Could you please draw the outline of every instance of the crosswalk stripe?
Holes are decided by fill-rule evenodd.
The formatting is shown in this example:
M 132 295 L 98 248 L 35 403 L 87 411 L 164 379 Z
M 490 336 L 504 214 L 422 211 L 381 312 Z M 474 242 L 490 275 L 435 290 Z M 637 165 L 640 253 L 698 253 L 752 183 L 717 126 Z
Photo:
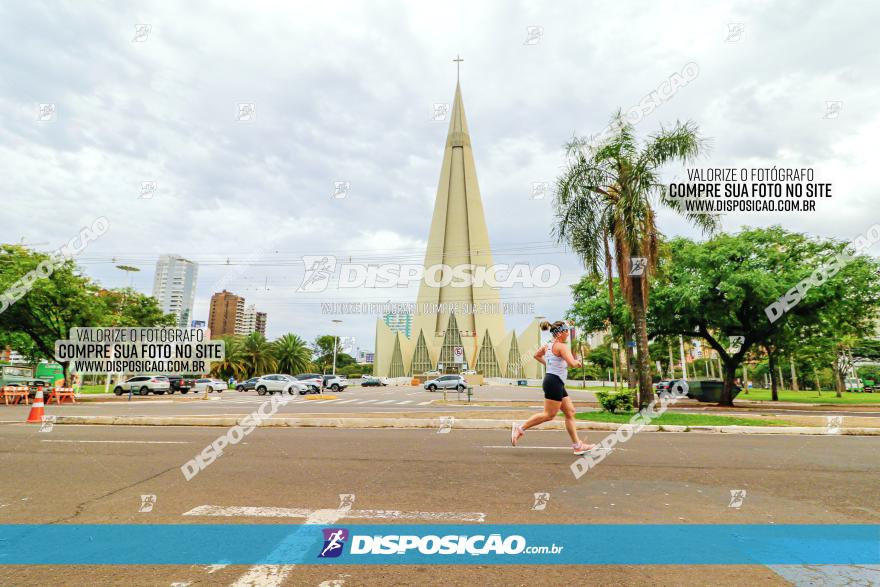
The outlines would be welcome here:
M 369 399 L 367 400 L 363 400 L 359 402 L 362 404 L 364 404 L 374 402 L 378 400 L 373 399 Z
M 376 406 L 377 405 L 381 405 L 386 404 L 393 403 L 396 401 L 394 400 L 385 400 L 383 401 L 377 402 Z
M 352 399 L 350 400 L 339 401 L 340 404 L 345 404 L 359 401 L 361 400 Z
M 418 404 L 416 404 L 420 406 L 429 404 L 433 401 L 431 400 L 427 401 L 425 401 Z
M 397 405 L 402 405 L 412 403 L 412 400 L 405 400 L 407 401 L 403 401 L 397 402 L 396 406 Z

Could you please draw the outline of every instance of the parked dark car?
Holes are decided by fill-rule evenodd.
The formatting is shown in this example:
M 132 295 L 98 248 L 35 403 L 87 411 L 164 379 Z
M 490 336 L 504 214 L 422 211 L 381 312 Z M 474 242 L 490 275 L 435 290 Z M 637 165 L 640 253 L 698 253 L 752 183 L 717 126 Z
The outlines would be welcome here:
M 235 388 L 238 392 L 254 390 L 256 388 L 255 384 L 261 377 L 254 377 L 244 381 L 236 383 Z
M 194 380 L 185 378 L 180 375 L 168 375 L 167 378 L 170 384 L 169 394 L 172 394 L 178 391 L 183 394 L 188 393 L 194 384 Z
M 662 380 L 654 384 L 654 389 L 655 393 L 659 395 L 664 392 L 668 392 L 671 381 L 667 380 Z
M 378 386 L 376 387 L 386 386 L 387 382 L 383 378 L 377 377 L 364 377 L 361 383 L 361 387 Z

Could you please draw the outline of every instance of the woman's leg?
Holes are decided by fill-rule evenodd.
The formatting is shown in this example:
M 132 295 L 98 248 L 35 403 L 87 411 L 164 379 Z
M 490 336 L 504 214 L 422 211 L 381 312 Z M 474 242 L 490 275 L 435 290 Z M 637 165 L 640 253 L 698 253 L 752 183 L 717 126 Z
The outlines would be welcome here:
M 553 420 L 559 412 L 562 402 L 550 400 L 545 398 L 544 403 L 544 411 L 534 415 L 527 420 L 521 427 L 522 431 L 549 421 Z
M 577 445 L 581 442 L 577 433 L 575 417 L 575 408 L 570 397 L 567 396 L 562 399 L 561 408 L 565 416 L 565 426 L 573 444 Z

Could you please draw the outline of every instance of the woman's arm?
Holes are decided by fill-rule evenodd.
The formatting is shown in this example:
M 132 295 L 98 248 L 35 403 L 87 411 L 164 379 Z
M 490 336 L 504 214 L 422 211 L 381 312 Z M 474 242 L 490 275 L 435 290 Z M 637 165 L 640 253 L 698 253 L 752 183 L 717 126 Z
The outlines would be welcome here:
M 541 364 L 546 366 L 546 363 L 544 355 L 546 350 L 546 348 L 542 345 L 538 350 L 533 357 L 535 359 Z
M 578 368 L 582 366 L 581 362 L 574 358 L 570 348 L 567 344 L 562 344 L 559 348 L 559 355 L 566 362 L 568 366 L 574 368 Z

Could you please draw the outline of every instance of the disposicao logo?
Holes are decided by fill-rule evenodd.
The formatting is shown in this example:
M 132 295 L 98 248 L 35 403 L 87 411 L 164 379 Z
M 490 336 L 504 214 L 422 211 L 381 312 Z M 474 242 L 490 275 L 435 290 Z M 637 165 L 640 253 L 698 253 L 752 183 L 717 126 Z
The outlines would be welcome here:
M 317 558 L 333 558 L 338 557 L 342 554 L 345 542 L 349 537 L 349 530 L 341 528 L 326 528 L 322 529 L 324 540 L 323 549 Z

